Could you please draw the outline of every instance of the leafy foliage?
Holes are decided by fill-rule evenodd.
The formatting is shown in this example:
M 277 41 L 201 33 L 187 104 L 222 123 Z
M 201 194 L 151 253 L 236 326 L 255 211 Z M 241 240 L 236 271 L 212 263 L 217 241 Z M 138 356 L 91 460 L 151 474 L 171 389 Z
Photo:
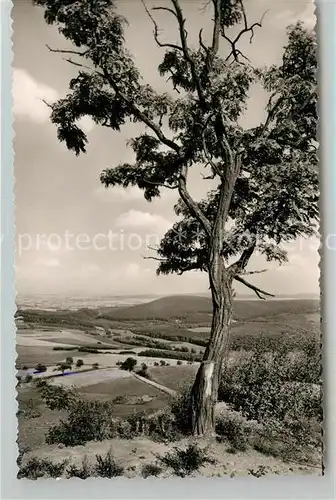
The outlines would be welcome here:
M 96 455 L 97 465 L 96 463 L 95 470 L 96 474 L 101 477 L 110 478 L 122 475 L 124 470 L 123 467 L 118 466 L 112 454 L 112 450 L 110 449 L 105 457 L 100 455 Z
M 24 464 L 20 464 L 19 469 L 17 476 L 18 480 L 24 478 L 34 480 L 46 477 L 54 478 L 58 478 L 62 475 L 67 463 L 65 460 L 59 463 L 53 463 L 51 460 L 44 458 L 33 457 Z
M 121 363 L 120 368 L 127 371 L 133 371 L 135 367 L 137 364 L 137 360 L 133 358 L 130 357 L 125 360 L 125 361 Z
M 200 468 L 206 464 L 214 464 L 215 460 L 211 458 L 206 449 L 201 449 L 198 445 L 193 443 L 188 445 L 185 449 L 174 448 L 173 452 L 168 452 L 166 455 L 157 457 L 159 461 L 163 465 L 172 469 L 175 475 L 182 477 L 188 476 L 195 472 L 198 472 Z
M 36 0 L 37 5 L 43 5 L 46 22 L 57 25 L 60 31 L 75 47 L 70 53 L 78 59 L 88 61 L 70 83 L 70 93 L 52 106 L 51 120 L 58 126 L 58 138 L 77 154 L 86 150 L 87 137 L 78 125 L 78 118 L 89 115 L 97 124 L 117 130 L 130 121 L 141 121 L 150 130 L 128 141 L 135 154 L 135 162 L 103 171 L 101 179 L 106 186 L 138 185 L 148 200 L 159 195 L 164 187 L 177 188 L 182 199 L 176 209 L 182 217 L 166 235 L 158 250 L 162 259 L 157 272 L 183 272 L 190 269 L 208 270 L 208 240 L 204 218 L 213 226 L 221 194 L 220 183 L 201 203 L 192 203 L 181 183 L 181 170 L 201 164 L 208 165 L 219 181 L 229 167 L 229 155 L 241 156 L 241 168 L 235 181 L 227 215 L 232 222 L 226 233 L 222 252 L 226 258 L 238 255 L 251 245 L 251 238 L 258 239 L 254 249 L 262 253 L 267 260 L 285 261 L 286 254 L 279 245 L 283 242 L 301 235 L 311 235 L 314 231 L 312 223 L 318 219 L 318 173 L 316 151 L 317 102 L 316 79 L 316 38 L 299 23 L 288 28 L 288 40 L 281 63 L 267 68 L 255 68 L 246 59 L 242 60 L 238 45 L 243 35 L 250 34 L 252 39 L 261 21 L 249 25 L 243 1 L 214 1 L 214 40 L 212 46 L 207 46 L 200 32 L 198 49 L 189 47 L 182 8 L 177 0 L 172 3 L 182 45 L 159 43 L 157 23 L 148 11 L 155 27 L 155 41 L 166 51 L 157 71 L 163 76 L 168 75 L 174 89 L 182 91 L 176 99 L 172 92 L 159 94 L 149 85 L 141 83 L 141 75 L 125 45 L 124 32 L 126 21 L 117 13 L 112 0 L 89 1 L 61 0 Z M 258 81 L 269 95 L 265 122 L 244 131 L 239 121 L 246 109 L 251 85 Z M 230 42 L 227 58 L 219 56 L 218 48 L 223 39 Z M 232 41 L 228 36 L 227 27 L 240 27 L 237 37 Z M 165 129 L 167 123 L 171 133 L 167 135 Z

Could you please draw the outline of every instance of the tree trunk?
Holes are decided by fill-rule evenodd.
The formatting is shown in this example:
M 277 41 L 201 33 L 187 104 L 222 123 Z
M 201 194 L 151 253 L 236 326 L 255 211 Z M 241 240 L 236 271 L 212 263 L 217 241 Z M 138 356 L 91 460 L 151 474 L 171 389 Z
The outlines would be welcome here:
M 190 414 L 192 433 L 197 436 L 212 435 L 215 433 L 215 405 L 217 400 L 218 390 L 222 367 L 224 357 L 227 351 L 229 336 L 230 325 L 232 314 L 232 278 L 225 268 L 222 257 L 219 255 L 213 259 L 209 273 L 212 296 L 213 308 L 213 314 L 210 340 L 199 369 L 192 389 L 190 403 Z

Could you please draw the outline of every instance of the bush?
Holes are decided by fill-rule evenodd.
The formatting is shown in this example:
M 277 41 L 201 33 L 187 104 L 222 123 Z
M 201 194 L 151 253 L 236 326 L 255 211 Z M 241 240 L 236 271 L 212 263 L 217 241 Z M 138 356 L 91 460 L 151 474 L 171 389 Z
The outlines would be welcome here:
M 190 414 L 189 410 L 190 406 L 190 388 L 183 391 L 175 397 L 172 401 L 170 406 L 170 410 L 175 420 L 176 426 L 178 430 L 182 435 L 186 435 L 190 434 L 191 430 Z
M 123 467 L 118 466 L 112 454 L 110 449 L 105 457 L 100 455 L 96 455 L 97 464 L 96 464 L 94 469 L 97 475 L 101 477 L 110 478 L 122 475 L 124 471 Z
M 61 420 L 60 424 L 52 427 L 49 431 L 46 437 L 47 444 L 61 443 L 67 446 L 83 445 L 88 441 L 100 441 L 106 439 L 110 439 L 116 436 L 116 423 L 112 418 L 113 405 L 108 402 L 79 400 L 73 401 L 68 410 L 69 412 L 67 421 Z
M 70 356 L 66 358 L 66 363 L 71 366 L 73 363 L 73 358 Z
M 64 362 L 60 362 L 62 363 L 58 363 L 57 366 L 56 371 L 61 371 L 63 375 L 66 370 L 71 370 L 72 367 L 71 364 Z
M 166 351 L 160 350 L 149 349 L 139 352 L 138 354 L 139 356 L 159 358 L 174 359 L 178 359 L 188 361 L 201 361 L 202 357 L 201 355 L 193 354 L 192 354 L 188 352 L 181 352 L 165 350 Z
M 70 347 L 70 346 L 68 347 L 57 346 L 53 347 L 53 350 L 56 351 L 77 351 L 78 349 L 78 347 Z
M 125 360 L 125 361 L 121 363 L 120 368 L 127 371 L 133 371 L 135 367 L 137 364 L 137 360 L 133 358 L 130 357 Z
M 209 456 L 207 449 L 202 449 L 196 444 L 190 444 L 184 449 L 180 449 L 176 447 L 170 452 L 163 456 L 157 456 L 160 463 L 167 467 L 173 469 L 174 474 L 180 477 L 184 477 L 199 471 L 200 468 L 206 464 L 214 464 L 216 461 Z
M 91 470 L 89 465 L 87 457 L 85 456 L 82 461 L 82 463 L 80 467 L 78 467 L 73 464 L 70 465 L 67 469 L 68 478 L 69 477 L 76 477 L 81 479 L 85 479 L 89 478 L 92 474 L 91 475 Z
M 141 369 L 137 371 L 137 373 L 138 375 L 148 379 L 152 378 L 151 377 L 148 371 L 148 367 L 144 362 L 141 366 Z
M 40 394 L 41 398 L 45 403 L 51 410 L 68 410 L 79 400 L 79 396 L 75 392 L 71 390 L 67 390 L 60 386 L 53 386 L 49 385 L 47 381 L 42 379 L 38 379 L 34 382 Z
M 221 439 L 224 437 L 230 442 L 231 448 L 237 451 L 246 451 L 248 444 L 248 438 L 249 430 L 242 416 L 237 412 L 226 411 L 216 417 L 216 423 L 215 427 L 217 436 Z
M 25 383 L 30 383 L 33 379 L 32 375 L 31 374 L 27 374 L 24 380 Z
M 78 352 L 83 352 L 97 354 L 99 353 L 98 349 L 96 348 L 82 346 L 78 348 Z
M 41 373 L 45 372 L 47 369 L 46 365 L 41 364 L 39 363 L 35 368 L 35 370 Z
M 82 359 L 78 359 L 76 363 L 76 367 L 78 368 L 82 368 L 80 367 L 84 366 L 84 363 Z
M 31 398 L 26 403 L 22 402 L 17 413 L 17 416 L 21 416 L 24 418 L 28 419 L 37 418 L 41 416 L 41 412 L 39 409 L 39 402 L 37 402 Z
M 241 412 L 243 416 L 250 420 L 254 420 L 262 424 L 263 430 L 259 436 L 257 446 L 262 446 L 270 441 L 287 442 L 294 449 L 306 447 L 311 442 L 317 447 L 321 445 L 322 399 L 322 392 L 319 385 L 310 383 L 317 380 L 316 350 L 305 346 L 301 352 L 290 352 L 286 345 L 279 346 L 276 351 L 265 351 L 262 345 L 258 345 L 252 353 L 234 364 L 226 367 L 223 373 L 219 390 L 219 400 L 227 401 L 234 410 Z M 309 365 L 315 373 L 307 374 Z M 273 447 L 278 454 L 279 445 Z M 307 378 L 309 382 L 304 382 L 303 378 Z M 268 444 L 264 447 L 269 448 Z
M 182 365 L 183 364 L 181 360 L 178 360 L 177 363 L 177 365 Z
M 99 363 L 93 363 L 92 365 L 92 369 L 97 370 L 95 369 L 99 369 Z
M 65 468 L 67 462 L 63 461 L 59 463 L 53 463 L 51 460 L 37 457 L 32 457 L 23 465 L 19 465 L 19 470 L 17 476 L 18 480 L 24 478 L 34 480 L 44 477 L 57 478 L 61 476 Z
M 228 367 L 224 370 L 219 389 L 219 399 L 230 403 L 234 409 L 243 413 L 248 419 L 262 421 L 273 418 L 284 420 L 287 416 L 298 417 L 311 417 L 322 418 L 322 396 L 319 387 L 308 383 L 296 382 L 291 379 L 293 362 L 290 357 L 290 353 L 285 351 L 271 352 L 264 352 L 258 348 L 248 357 L 237 364 Z
M 151 476 L 155 476 L 156 477 L 162 472 L 162 468 L 155 464 L 144 464 L 141 470 L 142 477 L 147 478 Z

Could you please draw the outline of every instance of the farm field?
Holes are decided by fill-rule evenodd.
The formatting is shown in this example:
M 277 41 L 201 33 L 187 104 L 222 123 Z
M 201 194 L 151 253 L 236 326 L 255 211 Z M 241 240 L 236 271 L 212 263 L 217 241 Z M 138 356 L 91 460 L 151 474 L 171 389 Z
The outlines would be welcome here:
M 202 354 L 210 329 L 209 323 L 202 325 L 208 301 L 199 296 L 196 301 L 187 299 L 179 308 L 184 313 L 179 320 L 171 317 L 171 299 L 168 300 L 168 312 L 160 319 L 137 319 L 146 305 L 145 311 L 156 311 L 162 307 L 162 298 L 151 305 L 145 304 L 134 306 L 135 313 L 131 312 L 132 308 L 122 308 L 118 311 L 104 311 L 104 316 L 114 315 L 115 319 L 104 319 L 105 330 L 96 330 L 97 311 L 82 312 L 90 319 L 91 325 L 88 329 L 65 326 L 63 321 L 67 313 L 63 311 L 61 324 L 55 323 L 54 311 L 49 313 L 53 319 L 53 324 L 31 321 L 31 312 L 28 320 L 19 326 L 17 333 L 17 355 L 16 366 L 24 376 L 23 367 L 30 369 L 29 374 L 39 364 L 45 364 L 46 370 L 42 373 L 33 375 L 33 380 L 25 383 L 23 379 L 18 388 L 19 420 L 18 444 L 28 455 L 36 452 L 40 457 L 59 449 L 58 445 L 46 441 L 51 429 L 57 429 L 67 421 L 68 413 L 65 409 L 50 409 L 37 389 L 34 380 L 43 379 L 52 390 L 71 391 L 81 400 L 83 405 L 111 405 L 111 415 L 128 427 L 128 419 L 150 419 L 166 411 L 174 400 L 174 392 L 177 396 L 193 384 L 199 364 L 194 358 Z M 286 362 L 295 365 L 298 350 L 308 341 L 313 341 L 318 337 L 320 324 L 319 319 L 318 302 L 310 301 L 270 301 L 266 304 L 250 301 L 240 301 L 238 309 L 241 319 L 236 319 L 232 327 L 231 346 L 227 366 L 233 368 L 245 362 L 253 351 L 256 340 L 263 339 L 272 350 L 285 342 L 292 350 Z M 129 371 L 120 369 L 120 364 L 129 358 L 136 360 L 135 372 L 145 365 L 148 379 L 135 375 Z M 255 451 L 246 451 L 242 456 L 249 462 L 252 456 L 261 463 L 266 456 Z M 73 367 L 65 369 L 63 375 L 58 366 L 70 357 Z M 280 460 L 273 458 L 276 469 L 288 472 L 288 467 Z M 311 385 L 314 395 L 318 397 L 319 385 Z M 140 441 L 133 437 L 134 447 L 141 446 Z M 219 448 L 222 457 L 227 457 L 225 449 Z M 120 441 L 113 440 L 114 446 L 119 449 Z M 47 313 L 39 313 L 40 318 L 48 318 Z M 82 367 L 75 366 L 80 359 Z M 196 311 L 199 304 L 202 312 Z

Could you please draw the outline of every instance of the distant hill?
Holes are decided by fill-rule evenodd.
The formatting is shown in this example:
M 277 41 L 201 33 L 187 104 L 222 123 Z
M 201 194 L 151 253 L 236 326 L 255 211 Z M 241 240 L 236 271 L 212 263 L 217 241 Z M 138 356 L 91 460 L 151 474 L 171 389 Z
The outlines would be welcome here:
M 197 296 L 177 295 L 157 299 L 148 303 L 122 308 L 115 308 L 103 313 L 104 318 L 114 320 L 179 320 L 195 323 L 201 322 L 204 323 L 211 321 L 212 308 L 211 299 L 207 297 Z M 234 302 L 234 318 L 237 320 L 246 320 L 254 318 L 268 317 L 280 314 L 311 313 L 318 311 L 319 307 L 319 300 L 284 300 L 255 301 L 257 300 L 238 300 Z

